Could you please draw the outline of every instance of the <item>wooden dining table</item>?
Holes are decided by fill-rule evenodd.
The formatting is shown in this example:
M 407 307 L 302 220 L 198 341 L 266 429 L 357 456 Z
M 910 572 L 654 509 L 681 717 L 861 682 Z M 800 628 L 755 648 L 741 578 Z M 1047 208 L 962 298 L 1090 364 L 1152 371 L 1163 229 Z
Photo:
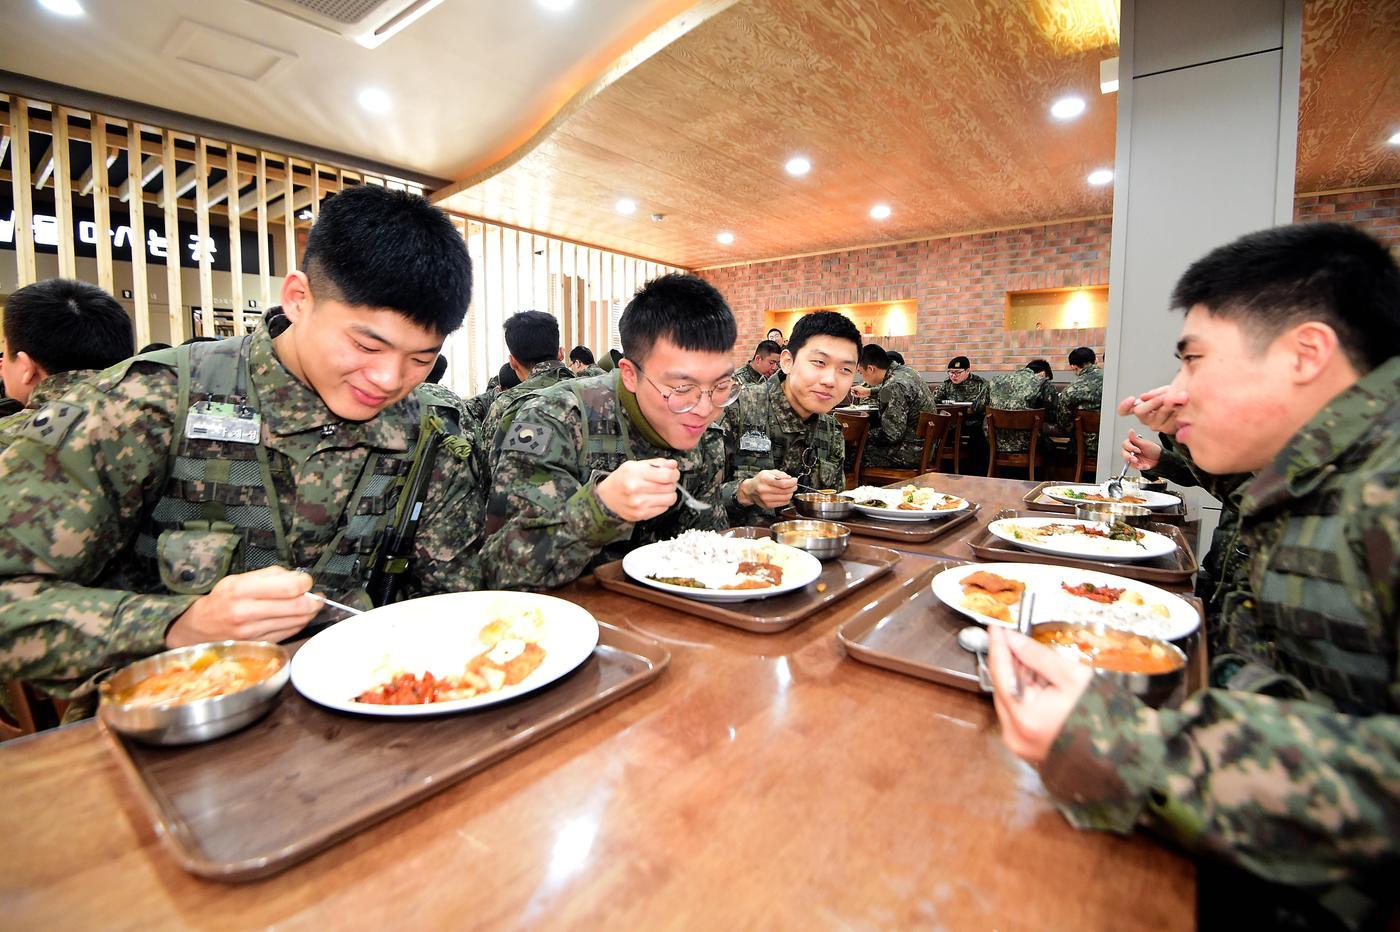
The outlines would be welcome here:
M 991 702 L 984 697 L 868 666 L 845 656 L 834 632 L 864 606 L 951 556 L 968 559 L 965 543 L 999 508 L 1017 505 L 1031 483 L 937 474 L 919 481 L 982 503 L 978 519 L 959 533 L 904 552 L 890 575 L 781 634 L 754 634 L 606 590 L 587 577 L 555 593 L 588 608 L 597 618 L 663 642 L 673 658 L 656 682 L 278 875 L 248 883 L 215 883 L 186 874 L 169 855 L 95 723 L 87 722 L 0 745 L 0 915 L 6 928 L 450 927 L 455 928 L 819 928 L 1182 929 L 1195 927 L 1195 869 L 1191 861 L 1142 833 L 1125 837 L 1072 829 L 1049 801 L 1036 773 L 1004 748 Z

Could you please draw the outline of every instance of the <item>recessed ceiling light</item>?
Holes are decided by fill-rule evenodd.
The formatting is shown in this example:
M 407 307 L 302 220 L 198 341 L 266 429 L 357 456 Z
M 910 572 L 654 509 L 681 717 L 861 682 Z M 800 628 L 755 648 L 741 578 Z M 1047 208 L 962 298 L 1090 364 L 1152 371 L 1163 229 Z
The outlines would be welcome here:
M 735 241 L 735 236 L 732 232 L 724 231 L 717 234 L 716 239 L 720 244 L 729 245 Z
M 388 113 L 392 108 L 393 103 L 389 94 L 381 88 L 371 87 L 362 89 L 357 98 L 360 106 L 369 113 L 378 114 Z
M 785 165 L 785 169 L 788 174 L 799 177 L 807 174 L 811 168 L 811 163 L 807 158 L 800 156 L 796 156 L 789 159 Z
M 869 214 L 874 219 L 881 220 L 886 219 L 891 215 L 892 211 L 888 205 L 884 204 L 876 204 L 870 210 Z
M 1390 145 L 1400 146 L 1400 131 L 1397 131 L 1389 137 L 1388 141 Z
M 78 0 L 39 0 L 40 5 L 50 12 L 61 16 L 70 17 L 82 16 L 85 12 Z
M 298 213 L 298 219 L 305 220 L 311 220 L 313 216 L 312 212 L 308 209 L 304 209 Z
M 1106 185 L 1112 181 L 1114 176 L 1112 171 L 1108 169 L 1098 169 L 1087 175 L 1087 180 L 1090 184 L 1098 186 Z
M 632 215 L 636 210 L 637 206 L 634 200 L 624 198 L 617 201 L 615 205 L 616 212 L 623 215 Z
M 1059 99 L 1052 104 L 1051 113 L 1057 119 L 1066 120 L 1074 118 L 1083 113 L 1086 108 L 1086 103 L 1082 98 L 1075 96 L 1070 96 Z
M 538 5 L 547 10 L 555 12 L 560 12 L 571 8 L 574 4 L 576 0 L 537 0 Z

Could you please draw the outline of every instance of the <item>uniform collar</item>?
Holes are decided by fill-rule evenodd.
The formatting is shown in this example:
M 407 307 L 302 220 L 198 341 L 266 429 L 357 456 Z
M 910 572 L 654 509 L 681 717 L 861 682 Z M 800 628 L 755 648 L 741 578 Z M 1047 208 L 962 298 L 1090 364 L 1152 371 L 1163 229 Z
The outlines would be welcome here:
M 279 358 L 272 340 L 264 329 L 251 336 L 248 356 L 250 377 L 257 391 L 259 412 L 271 436 L 287 436 L 320 429 L 326 436 L 334 436 L 337 446 L 363 445 L 378 449 L 402 451 L 407 449 L 409 440 L 408 425 L 417 422 L 417 404 L 412 395 L 387 409 L 371 420 L 362 422 L 343 419 L 333 413 L 310 386 L 296 378 Z
M 75 370 L 52 374 L 40 381 L 31 392 L 26 408 L 35 409 L 62 396 L 73 385 L 97 374 L 98 370 Z
M 620 370 L 614 370 L 614 388 L 624 414 L 645 440 L 654 447 L 663 450 L 673 450 L 652 426 L 643 414 L 637 395 L 626 388 L 621 378 Z
M 1241 489 L 1241 514 L 1257 513 L 1281 502 L 1306 495 L 1342 466 L 1348 455 L 1376 429 L 1383 415 L 1400 401 L 1400 357 L 1395 357 L 1369 373 L 1326 405 L 1295 434 L 1275 458 Z
M 563 369 L 567 371 L 569 376 L 572 377 L 572 371 L 568 370 L 566 364 L 558 360 L 552 359 L 536 363 L 531 369 L 528 378 L 532 378 L 549 373 L 556 369 Z

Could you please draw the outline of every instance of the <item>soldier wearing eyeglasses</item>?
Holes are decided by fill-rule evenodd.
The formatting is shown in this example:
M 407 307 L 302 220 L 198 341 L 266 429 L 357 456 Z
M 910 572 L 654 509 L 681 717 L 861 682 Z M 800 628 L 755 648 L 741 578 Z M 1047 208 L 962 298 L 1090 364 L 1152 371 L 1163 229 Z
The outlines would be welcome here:
M 617 559 L 635 547 L 671 538 L 688 529 L 721 530 L 729 525 L 721 493 L 725 464 L 724 434 L 718 423 L 724 408 L 739 399 L 731 355 L 738 330 L 731 310 L 717 289 L 699 277 L 675 273 L 651 281 L 636 294 L 618 322 L 624 355 L 614 372 L 601 376 L 566 380 L 530 396 L 498 438 L 498 458 L 487 508 L 487 540 L 481 558 L 490 586 L 503 589 L 545 589 L 566 584 L 599 563 Z
M 780 374 L 759 384 L 744 387 L 737 403 L 726 410 L 724 420 L 729 471 L 723 493 L 733 525 L 752 523 L 789 503 L 799 483 L 814 488 L 844 488 L 845 441 L 840 424 L 829 412 L 841 403 L 854 382 L 861 346 L 860 332 L 849 319 L 835 312 L 820 311 L 799 319 L 780 358 Z

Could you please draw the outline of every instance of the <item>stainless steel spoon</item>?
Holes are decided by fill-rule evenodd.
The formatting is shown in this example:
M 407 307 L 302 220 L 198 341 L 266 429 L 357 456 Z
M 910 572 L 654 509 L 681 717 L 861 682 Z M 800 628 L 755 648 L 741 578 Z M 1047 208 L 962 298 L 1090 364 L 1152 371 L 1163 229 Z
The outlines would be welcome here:
M 957 641 L 960 647 L 976 656 L 977 662 L 977 671 L 979 687 L 985 692 L 992 692 L 993 688 L 986 662 L 986 655 L 989 649 L 989 637 L 986 629 L 976 625 L 970 625 L 961 629 L 957 635 Z

